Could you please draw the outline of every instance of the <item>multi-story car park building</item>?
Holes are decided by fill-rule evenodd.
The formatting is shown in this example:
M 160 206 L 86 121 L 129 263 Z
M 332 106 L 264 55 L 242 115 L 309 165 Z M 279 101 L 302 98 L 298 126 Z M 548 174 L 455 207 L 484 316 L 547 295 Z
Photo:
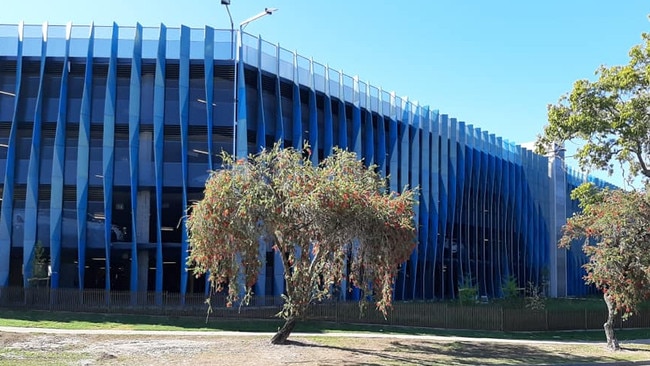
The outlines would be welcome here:
M 312 146 L 314 162 L 328 155 L 336 145 L 354 151 L 366 162 L 376 164 L 394 191 L 408 185 L 422 188 L 417 213 L 419 244 L 400 273 L 396 286 L 396 299 L 440 299 L 457 297 L 460 280 L 472 277 L 482 296 L 499 297 L 503 280 L 513 275 L 522 288 L 528 281 L 546 285 L 550 295 L 582 294 L 589 290 L 583 285 L 580 249 L 558 250 L 555 244 L 565 218 L 577 209 L 567 193 L 587 178 L 566 168 L 560 158 L 543 156 L 430 108 L 400 97 L 246 33 L 236 47 L 232 30 L 155 27 L 23 25 L 0 25 L 0 181 L 2 192 L 0 219 L 0 287 L 30 287 L 35 261 L 49 261 L 48 285 L 54 288 L 97 288 L 109 290 L 190 293 L 205 291 L 205 280 L 192 278 L 186 270 L 187 240 L 184 218 L 188 205 L 201 198 L 208 171 L 221 168 L 218 156 L 221 149 L 244 157 L 278 141 L 300 148 L 305 140 Z M 268 295 L 282 294 L 284 284 L 280 265 L 271 249 L 261 244 L 260 254 L 265 260 L 255 292 Z

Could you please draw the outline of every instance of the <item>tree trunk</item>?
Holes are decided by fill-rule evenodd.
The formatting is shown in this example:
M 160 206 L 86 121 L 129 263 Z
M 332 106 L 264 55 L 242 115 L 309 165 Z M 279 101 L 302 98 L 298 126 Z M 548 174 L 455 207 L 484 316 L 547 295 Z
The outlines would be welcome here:
M 608 318 L 604 325 L 607 343 L 607 348 L 614 351 L 620 350 L 620 347 L 615 335 L 614 328 L 614 323 L 615 311 L 614 304 L 610 297 L 606 294 L 604 294 L 604 299 L 608 309 Z
M 285 323 L 272 338 L 271 341 L 272 344 L 285 344 L 289 336 L 293 330 L 296 324 L 296 317 L 291 317 L 285 321 Z

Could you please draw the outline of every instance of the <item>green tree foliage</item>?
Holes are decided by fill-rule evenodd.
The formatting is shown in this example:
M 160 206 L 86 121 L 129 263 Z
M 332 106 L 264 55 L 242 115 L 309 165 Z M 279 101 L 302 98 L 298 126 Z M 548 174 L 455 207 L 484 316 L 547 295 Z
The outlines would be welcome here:
M 187 221 L 190 247 L 189 262 L 196 276 L 209 272 L 209 280 L 216 291 L 227 290 L 227 303 L 249 300 L 261 267 L 259 246 L 265 243 L 279 253 L 284 271 L 285 288 L 283 309 L 278 315 L 286 321 L 271 342 L 278 344 L 285 343 L 297 320 L 304 317 L 309 306 L 331 296 L 333 289 L 338 288 L 343 281 L 362 290 L 364 299 L 373 299 L 378 310 L 386 315 L 391 305 L 394 281 L 400 266 L 415 248 L 414 206 L 417 198 L 416 192 L 405 188 L 402 193 L 388 192 L 384 179 L 375 172 L 375 167 L 366 168 L 354 153 L 338 150 L 316 167 L 311 164 L 308 154 L 292 149 L 282 149 L 276 144 L 272 149 L 235 161 L 224 153 L 225 169 L 212 173 L 206 184 L 204 199 L 193 205 Z
M 613 330 L 614 317 L 618 312 L 625 318 L 634 313 L 641 302 L 650 297 L 650 196 L 645 192 L 638 191 L 604 190 L 591 195 L 585 192 L 596 192 L 590 187 L 574 192 L 573 199 L 578 195 L 589 197 L 586 201 L 582 201 L 583 212 L 570 218 L 565 226 L 559 246 L 567 247 L 577 240 L 583 240 L 583 251 L 589 258 L 589 262 L 583 266 L 587 272 L 585 278 L 586 284 L 593 284 L 602 290 L 608 309 L 608 319 L 604 326 L 608 347 L 615 350 L 620 349 Z
M 629 167 L 628 179 L 632 180 L 640 175 L 650 179 L 650 169 L 648 160 L 650 151 L 650 94 L 650 34 L 643 33 L 643 43 L 634 47 L 629 52 L 630 59 L 627 65 L 608 67 L 601 66 L 596 72 L 597 81 L 581 80 L 575 81 L 572 92 L 560 98 L 557 104 L 548 106 L 548 124 L 537 141 L 537 152 L 546 153 L 550 147 L 561 146 L 568 141 L 576 141 L 584 145 L 575 152 L 579 165 L 586 170 L 596 169 L 607 171 L 611 174 L 617 161 L 622 168 Z

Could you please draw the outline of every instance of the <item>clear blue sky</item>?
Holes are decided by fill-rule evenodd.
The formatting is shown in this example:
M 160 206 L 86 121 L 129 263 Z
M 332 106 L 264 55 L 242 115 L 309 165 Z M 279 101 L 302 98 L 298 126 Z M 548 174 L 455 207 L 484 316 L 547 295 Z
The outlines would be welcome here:
M 231 10 L 236 24 L 268 7 L 280 8 L 279 12 L 248 25 L 247 32 L 261 35 L 265 39 L 306 56 L 387 90 L 433 108 L 518 143 L 533 141 L 546 122 L 546 106 L 571 89 L 573 81 L 580 78 L 593 78 L 595 69 L 601 64 L 612 65 L 626 63 L 628 48 L 641 42 L 640 33 L 650 30 L 650 3 L 646 0 L 551 0 L 541 1 L 491 0 L 424 0 L 410 1 L 360 0 L 231 0 Z M 138 22 L 145 26 L 157 26 L 162 22 L 169 26 L 186 25 L 196 27 L 210 26 L 227 29 L 230 25 L 226 11 L 219 0 L 121 0 L 100 1 L 80 0 L 23 0 L 5 1 L 0 12 L 0 23 L 67 23 L 110 25 L 114 21 L 121 25 L 133 25 Z

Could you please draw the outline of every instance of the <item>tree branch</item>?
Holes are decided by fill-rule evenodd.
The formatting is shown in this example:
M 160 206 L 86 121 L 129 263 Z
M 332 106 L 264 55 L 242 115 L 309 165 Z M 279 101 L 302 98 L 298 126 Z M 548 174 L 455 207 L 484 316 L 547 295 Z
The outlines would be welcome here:
M 639 142 L 637 144 L 637 150 L 635 150 L 635 154 L 639 163 L 641 167 L 641 173 L 645 176 L 649 178 L 650 178 L 650 171 L 647 166 L 645 162 L 641 153 L 642 149 Z

